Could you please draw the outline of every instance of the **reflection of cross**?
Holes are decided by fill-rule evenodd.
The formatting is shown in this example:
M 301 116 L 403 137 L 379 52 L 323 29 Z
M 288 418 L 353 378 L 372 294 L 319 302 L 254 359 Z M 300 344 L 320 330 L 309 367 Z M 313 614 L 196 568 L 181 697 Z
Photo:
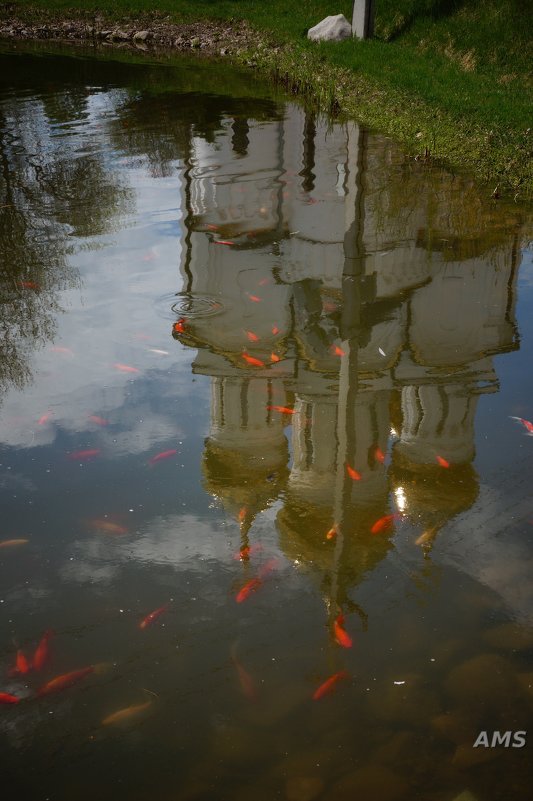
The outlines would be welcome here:
M 367 39 L 373 37 L 374 25 L 374 20 L 375 4 L 374 0 L 354 0 L 352 20 L 352 30 L 354 38 Z

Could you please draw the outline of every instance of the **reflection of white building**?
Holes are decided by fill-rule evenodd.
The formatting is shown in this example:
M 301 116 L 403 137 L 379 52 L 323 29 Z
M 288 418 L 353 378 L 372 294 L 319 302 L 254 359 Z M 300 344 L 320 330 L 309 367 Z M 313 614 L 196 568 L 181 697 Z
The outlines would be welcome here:
M 235 121 L 227 120 L 211 145 L 194 138 L 186 193 L 190 226 L 182 262 L 183 290 L 221 304 L 217 315 L 189 319 L 190 343 L 200 347 L 194 370 L 214 376 L 211 441 L 230 454 L 278 454 L 288 418 L 274 417 L 270 407 L 294 401 L 295 415 L 291 417 L 293 462 L 287 488 L 304 503 L 331 507 L 341 516 L 339 504 L 386 505 L 389 488 L 386 468 L 375 456 L 376 447 L 385 453 L 391 426 L 390 405 L 393 394 L 401 393 L 402 424 L 395 450 L 413 465 L 435 464 L 436 453 L 455 463 L 470 463 L 474 454 L 474 417 L 478 393 L 497 387 L 491 355 L 514 347 L 512 248 L 492 248 L 490 262 L 474 248 L 471 258 L 455 261 L 449 256 L 458 251 L 435 246 L 430 234 L 438 222 L 440 239 L 447 233 L 456 244 L 469 231 L 445 230 L 444 208 L 458 195 L 447 191 L 447 178 L 441 175 L 438 196 L 398 197 L 402 166 L 391 143 L 361 131 L 354 122 L 330 125 L 289 104 L 284 119 L 268 122 L 246 121 L 245 136 L 236 137 Z M 265 367 L 250 367 L 241 354 L 245 353 L 263 362 Z M 347 463 L 361 475 L 361 481 L 346 480 Z

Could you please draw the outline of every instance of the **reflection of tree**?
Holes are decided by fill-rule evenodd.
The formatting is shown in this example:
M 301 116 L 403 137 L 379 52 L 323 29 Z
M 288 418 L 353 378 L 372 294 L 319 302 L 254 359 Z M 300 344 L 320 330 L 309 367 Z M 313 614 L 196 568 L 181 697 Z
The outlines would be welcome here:
M 27 74 L 26 69 L 16 70 L 16 89 L 22 92 L 22 98 L 11 93 L 3 99 L 0 111 L 0 238 L 2 244 L 2 260 L 0 268 L 0 301 L 2 305 L 0 347 L 0 391 L 4 391 L 10 383 L 21 389 L 31 378 L 28 362 L 33 350 L 53 338 L 56 328 L 56 317 L 61 310 L 56 291 L 75 286 L 79 279 L 67 259 L 73 248 L 71 237 L 100 234 L 109 228 L 112 217 L 125 208 L 128 191 L 118 185 L 117 177 L 105 167 L 102 156 L 90 144 L 90 134 L 84 131 L 82 123 L 87 119 L 88 90 L 69 92 L 46 91 L 46 68 L 54 63 L 42 60 Z M 42 94 L 26 96 L 38 82 Z M 8 75 L 12 73 L 3 57 L 2 61 Z

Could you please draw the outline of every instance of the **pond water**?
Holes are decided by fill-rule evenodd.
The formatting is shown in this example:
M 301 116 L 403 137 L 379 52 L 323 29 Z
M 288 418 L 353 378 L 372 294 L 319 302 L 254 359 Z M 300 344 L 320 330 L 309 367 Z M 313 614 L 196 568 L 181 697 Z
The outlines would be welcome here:
M 215 63 L 140 64 L 6 48 L 0 54 L 0 301 L 0 729 L 2 784 L 10 798 L 55 801 L 245 801 L 356 801 L 493 801 L 530 798 L 533 694 L 533 503 L 530 490 L 533 477 L 533 267 L 530 213 L 514 203 L 495 202 L 468 178 L 408 157 L 393 142 L 349 122 L 330 121 Z M 512 733 L 493 748 L 473 744 L 482 732 Z

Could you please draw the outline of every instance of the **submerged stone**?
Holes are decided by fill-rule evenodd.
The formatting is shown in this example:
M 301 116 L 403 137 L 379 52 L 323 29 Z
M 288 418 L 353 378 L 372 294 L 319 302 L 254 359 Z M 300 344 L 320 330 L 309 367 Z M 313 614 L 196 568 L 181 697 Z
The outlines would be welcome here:
M 533 630 L 516 623 L 509 622 L 490 629 L 484 633 L 483 638 L 489 645 L 495 648 L 506 650 L 525 650 L 533 648 Z
M 322 791 L 324 787 L 324 783 L 322 779 L 318 777 L 308 776 L 296 776 L 288 779 L 286 783 L 285 794 L 288 801 L 313 801 Z
M 405 779 L 381 764 L 372 764 L 355 771 L 340 779 L 326 796 L 327 801 L 355 801 L 355 799 L 372 799 L 376 801 L 399 801 L 407 796 L 409 786 Z
M 307 38 L 313 41 L 332 41 L 337 42 L 342 41 L 352 36 L 352 29 L 350 24 L 343 14 L 339 14 L 326 17 L 316 25 L 308 30 Z

